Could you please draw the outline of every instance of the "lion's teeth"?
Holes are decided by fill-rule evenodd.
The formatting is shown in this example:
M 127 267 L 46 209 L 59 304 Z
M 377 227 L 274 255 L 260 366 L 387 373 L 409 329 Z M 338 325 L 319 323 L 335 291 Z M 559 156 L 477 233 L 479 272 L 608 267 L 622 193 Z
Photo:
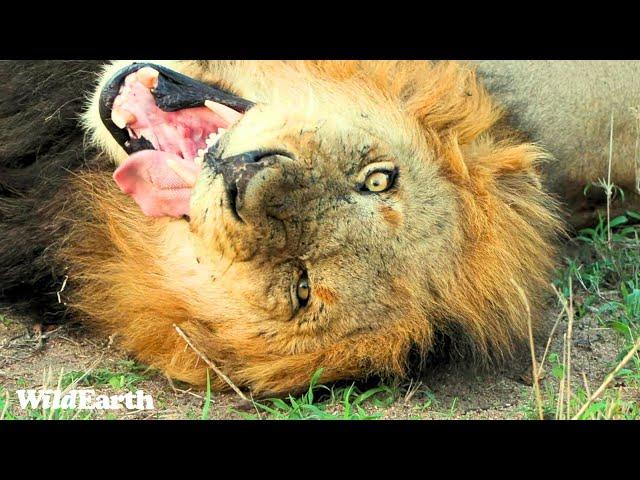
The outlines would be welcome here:
M 206 153 L 204 149 L 199 149 L 197 152 L 197 156 L 199 157 L 203 157 L 205 154 Z
M 113 122 L 118 128 L 123 129 L 128 125 L 136 122 L 136 118 L 134 114 L 126 110 L 120 108 L 112 110 L 111 114 L 111 118 Z
M 143 85 L 149 89 L 157 88 L 159 72 L 151 67 L 144 67 L 137 71 L 137 78 Z
M 232 125 L 241 118 L 242 118 L 242 114 L 225 105 L 215 102 L 208 100 L 207 99 L 204 103 L 206 107 L 215 113 L 223 119 L 230 125 Z
M 205 141 L 208 146 L 210 147 L 214 145 L 223 135 L 226 131 L 227 130 L 223 128 L 219 128 L 217 132 L 218 133 L 211 133 Z

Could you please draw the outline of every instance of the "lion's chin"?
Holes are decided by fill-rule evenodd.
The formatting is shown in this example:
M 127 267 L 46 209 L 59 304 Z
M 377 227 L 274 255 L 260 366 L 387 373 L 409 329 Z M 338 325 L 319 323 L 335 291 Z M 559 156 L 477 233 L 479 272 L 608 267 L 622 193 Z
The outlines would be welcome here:
M 157 217 L 165 216 L 182 217 L 189 214 L 191 193 L 201 170 L 205 154 L 214 149 L 225 132 L 240 119 L 252 103 L 221 90 L 197 81 L 161 66 L 149 64 L 133 64 L 114 75 L 102 90 L 100 100 L 100 118 L 111 134 L 130 156 L 120 166 L 114 173 L 114 179 L 122 191 L 133 198 L 145 215 Z

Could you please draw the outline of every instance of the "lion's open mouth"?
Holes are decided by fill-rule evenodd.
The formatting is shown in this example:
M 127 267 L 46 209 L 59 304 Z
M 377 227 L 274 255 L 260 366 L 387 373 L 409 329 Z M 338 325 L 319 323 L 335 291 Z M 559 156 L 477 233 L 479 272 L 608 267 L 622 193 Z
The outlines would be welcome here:
M 242 117 L 243 113 L 252 106 L 251 102 L 158 65 L 135 63 L 117 73 L 102 90 L 100 100 L 100 114 L 103 122 L 112 135 L 130 156 L 114 173 L 114 179 L 124 193 L 131 195 L 146 215 L 180 217 L 188 214 L 191 192 L 201 168 L 205 152 L 214 146 L 227 129 Z

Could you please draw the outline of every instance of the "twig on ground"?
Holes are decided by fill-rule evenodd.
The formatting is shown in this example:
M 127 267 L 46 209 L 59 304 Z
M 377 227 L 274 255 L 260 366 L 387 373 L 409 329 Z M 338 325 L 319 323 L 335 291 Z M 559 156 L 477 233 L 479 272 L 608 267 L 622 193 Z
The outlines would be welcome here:
M 170 377 L 166 376 L 166 380 L 176 396 L 177 396 L 178 393 L 184 394 L 188 394 L 197 398 L 203 400 L 206 398 L 193 392 L 191 392 L 191 389 L 186 390 L 176 387 Z
M 246 402 L 251 402 L 233 382 L 214 364 L 208 358 L 205 354 L 198 349 L 194 345 L 186 334 L 175 324 L 173 326 L 177 332 L 185 341 L 189 346 L 211 369 L 226 383 Z
M 414 386 L 413 383 L 413 379 L 412 379 L 406 393 L 404 398 L 404 402 L 405 404 L 409 403 L 422 386 L 422 382 L 418 381 Z
M 253 396 L 250 391 L 251 399 L 251 403 L 256 412 L 258 416 L 258 418 L 262 420 L 263 418 L 262 414 L 257 407 L 257 406 L 253 398 Z

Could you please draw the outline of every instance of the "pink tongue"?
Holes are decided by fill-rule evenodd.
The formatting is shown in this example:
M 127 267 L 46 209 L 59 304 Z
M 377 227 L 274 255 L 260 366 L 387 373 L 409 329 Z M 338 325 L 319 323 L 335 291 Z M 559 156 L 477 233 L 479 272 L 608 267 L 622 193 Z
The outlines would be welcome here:
M 114 173 L 113 178 L 124 193 L 132 196 L 145 215 L 156 217 L 166 216 L 179 217 L 189 214 L 191 192 L 194 185 L 190 179 L 191 177 L 195 179 L 199 173 L 200 169 L 194 162 L 171 153 L 153 150 L 145 150 L 132 154 Z M 176 163 L 183 175 L 179 175 L 167 164 L 167 159 Z

